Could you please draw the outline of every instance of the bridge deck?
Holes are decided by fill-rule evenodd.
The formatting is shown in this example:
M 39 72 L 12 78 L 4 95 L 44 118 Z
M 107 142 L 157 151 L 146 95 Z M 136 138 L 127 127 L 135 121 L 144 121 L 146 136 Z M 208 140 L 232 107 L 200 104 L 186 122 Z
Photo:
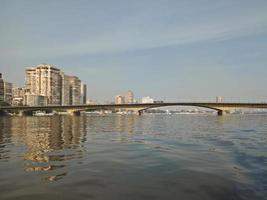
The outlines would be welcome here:
M 4 111 L 8 111 L 17 110 L 17 111 L 24 110 L 22 111 L 31 110 L 61 110 L 59 109 L 66 110 L 82 110 L 91 109 L 93 110 L 104 109 L 135 108 L 141 108 L 139 109 L 150 108 L 162 107 L 171 106 L 190 106 L 203 107 L 218 110 L 225 108 L 263 108 L 263 109 L 267 108 L 267 103 L 225 103 L 203 102 L 175 102 L 173 103 L 151 103 L 145 104 L 141 103 L 137 104 L 108 104 L 86 105 L 71 105 L 63 106 L 59 105 L 39 106 L 2 106 L 1 105 L 0 110 Z

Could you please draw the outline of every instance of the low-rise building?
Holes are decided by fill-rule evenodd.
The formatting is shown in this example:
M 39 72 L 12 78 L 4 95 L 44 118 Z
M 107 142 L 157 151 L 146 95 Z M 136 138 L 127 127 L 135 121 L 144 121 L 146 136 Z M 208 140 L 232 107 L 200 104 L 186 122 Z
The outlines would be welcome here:
M 20 106 L 24 105 L 24 101 L 25 95 L 27 91 L 25 88 L 16 87 L 12 89 L 12 105 L 19 106 Z
M 216 103 L 222 103 L 224 100 L 222 96 L 217 96 L 216 99 Z
M 94 100 L 88 99 L 86 103 L 86 104 L 91 105 L 96 105 L 97 104 Z
M 28 106 L 47 106 L 48 102 L 48 100 L 47 96 L 38 95 L 30 94 L 25 94 L 24 99 L 24 104 Z
M 152 97 L 147 96 L 142 98 L 142 103 L 154 103 L 154 99 L 150 98 Z

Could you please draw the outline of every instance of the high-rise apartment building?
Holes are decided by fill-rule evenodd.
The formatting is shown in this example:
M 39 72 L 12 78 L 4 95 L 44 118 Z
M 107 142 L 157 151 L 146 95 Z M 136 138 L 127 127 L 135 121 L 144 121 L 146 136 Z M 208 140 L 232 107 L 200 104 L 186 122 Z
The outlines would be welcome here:
M 86 104 L 87 102 L 87 85 L 83 83 L 81 85 L 81 104 Z
M 81 83 L 81 81 L 78 77 L 74 76 L 63 75 L 62 84 L 63 82 L 62 89 L 62 105 L 73 105 L 86 104 L 87 94 L 87 89 L 86 84 Z
M 117 95 L 115 98 L 115 104 L 124 104 L 125 102 L 125 97 L 121 95 Z
M 63 72 L 62 74 L 62 101 L 61 99 L 62 103 L 60 104 L 65 105 L 70 105 L 70 76 L 66 75 Z
M 43 96 L 47 97 L 47 104 L 52 105 L 61 105 L 62 103 L 62 72 L 58 69 L 50 65 L 46 64 L 42 64 L 28 69 L 26 69 L 26 89 L 28 89 L 30 94 L 33 95 Z
M 2 78 L 2 73 L 0 73 L 0 102 L 1 104 L 4 100 L 4 80 Z
M 134 94 L 130 89 L 127 93 L 126 98 L 126 102 L 127 104 L 131 104 L 134 103 Z
M 29 97 L 34 100 L 28 102 L 33 102 L 35 103 L 42 102 L 43 105 L 47 99 L 47 105 L 77 105 L 82 103 L 86 103 L 86 89 L 87 91 L 86 85 L 81 83 L 81 81 L 78 77 L 66 75 L 63 71 L 52 66 L 47 64 L 41 64 L 26 70 L 26 88 L 29 92 L 27 93 Z M 34 94 L 37 97 L 33 97 Z M 42 98 L 42 96 L 46 98 Z
M 70 90 L 70 105 L 76 105 L 81 104 L 81 81 L 78 77 L 74 76 L 69 76 Z
M 8 103 L 10 106 L 12 103 L 12 92 L 13 84 L 5 81 L 4 84 L 4 102 Z
M 13 84 L 5 81 L 4 80 L 2 77 L 2 75 L 0 72 L 0 103 L 3 104 L 1 103 L 6 103 L 10 105 L 12 104 L 12 92 Z

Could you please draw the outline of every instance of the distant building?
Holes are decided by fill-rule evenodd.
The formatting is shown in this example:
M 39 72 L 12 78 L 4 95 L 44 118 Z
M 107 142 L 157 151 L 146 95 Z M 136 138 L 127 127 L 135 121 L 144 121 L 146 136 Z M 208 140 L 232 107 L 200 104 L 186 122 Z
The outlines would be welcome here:
M 153 103 L 164 103 L 164 101 L 162 100 L 154 100 Z
M 134 99 L 134 93 L 130 90 L 129 89 L 126 95 L 127 96 L 119 95 L 115 96 L 115 102 L 113 103 L 118 104 L 132 104 L 136 102 Z
M 134 102 L 134 94 L 130 89 L 127 93 L 126 97 L 125 98 L 127 104 L 133 104 Z
M 121 95 L 117 95 L 115 98 L 115 104 L 124 104 L 125 102 L 125 97 Z
M 222 96 L 217 96 L 216 99 L 216 103 L 222 103 L 224 100 Z
M 12 92 L 13 84 L 5 81 L 4 84 L 4 102 L 5 102 L 11 105 L 12 103 Z
M 64 74 L 64 72 L 58 69 L 51 65 L 46 64 L 42 64 L 26 69 L 26 82 L 25 86 L 29 94 L 38 96 L 42 96 L 46 97 L 48 105 L 76 105 L 86 103 L 86 84 L 81 85 L 81 80 L 75 76 L 71 76 Z
M 83 83 L 81 83 L 81 104 L 86 104 L 87 100 L 87 85 Z
M 81 81 L 78 77 L 74 76 L 69 76 L 70 86 L 70 105 L 77 105 L 81 104 L 81 100 L 80 102 L 81 96 Z
M 12 103 L 12 92 L 13 84 L 6 81 L 2 78 L 2 73 L 0 73 L 0 101 L 1 105 L 3 103 L 11 105 Z
M 90 99 L 88 99 L 86 103 L 86 104 L 91 105 L 93 105 L 98 104 L 96 102 Z
M 71 94 L 70 89 L 71 87 L 70 86 L 71 82 L 70 84 L 70 77 L 72 76 L 65 75 L 62 71 L 62 86 L 61 93 L 62 91 L 61 97 L 62 97 L 61 101 L 61 105 L 70 105 L 70 92 Z
M 83 104 L 84 97 L 86 103 L 86 92 L 84 95 L 84 91 L 82 91 L 83 89 L 86 91 L 86 85 L 84 84 L 82 84 L 80 79 L 79 78 L 75 76 L 72 76 L 66 75 L 65 74 L 61 76 L 63 77 L 62 81 L 62 105 L 76 105 Z M 85 87 L 83 86 L 85 85 Z
M 142 98 L 142 103 L 154 103 L 154 99 L 150 98 L 152 97 L 147 96 Z
M 2 77 L 2 73 L 0 73 L 0 103 L 4 102 L 4 81 Z

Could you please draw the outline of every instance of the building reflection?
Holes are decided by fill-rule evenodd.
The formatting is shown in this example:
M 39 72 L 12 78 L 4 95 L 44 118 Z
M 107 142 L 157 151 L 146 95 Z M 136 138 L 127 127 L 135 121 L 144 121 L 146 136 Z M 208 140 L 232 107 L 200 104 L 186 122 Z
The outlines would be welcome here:
M 114 119 L 115 131 L 121 133 L 125 133 L 132 134 L 134 130 L 134 127 L 135 121 L 138 116 L 134 115 L 125 115 L 127 116 L 121 115 L 116 115 L 116 117 Z
M 7 147 L 6 149 L 7 144 L 9 144 L 11 139 L 10 132 L 10 128 L 11 124 L 8 118 L 0 118 L 1 119 L 0 122 L 0 160 L 5 161 L 9 160 L 10 156 L 10 151 Z
M 21 157 L 25 160 L 25 170 L 29 172 L 36 171 L 57 171 L 60 173 L 51 175 L 45 178 L 47 180 L 55 181 L 67 174 L 66 170 L 67 160 L 82 158 L 82 144 L 86 139 L 86 116 L 64 116 L 42 117 L 15 117 L 9 118 L 11 123 L 9 127 L 11 127 L 11 131 L 10 131 L 12 143 L 25 145 L 26 149 Z
M 88 146 L 84 144 L 86 140 L 95 141 L 98 139 L 111 141 L 109 142 L 124 143 L 135 142 L 136 139 L 133 133 L 136 131 L 136 124 L 138 120 L 138 116 L 134 115 L 118 115 L 96 116 L 83 115 L 79 116 L 70 116 L 54 116 L 50 117 L 46 116 L 40 117 L 17 117 L 15 116 L 2 118 L 0 121 L 0 160 L 9 160 L 11 155 L 10 151 L 16 149 L 17 159 L 23 160 L 24 170 L 28 173 L 41 175 L 44 180 L 52 181 L 56 181 L 61 179 L 68 174 L 70 167 L 73 162 L 81 162 L 85 155 L 83 154 Z M 12 144 L 13 147 L 5 146 Z

